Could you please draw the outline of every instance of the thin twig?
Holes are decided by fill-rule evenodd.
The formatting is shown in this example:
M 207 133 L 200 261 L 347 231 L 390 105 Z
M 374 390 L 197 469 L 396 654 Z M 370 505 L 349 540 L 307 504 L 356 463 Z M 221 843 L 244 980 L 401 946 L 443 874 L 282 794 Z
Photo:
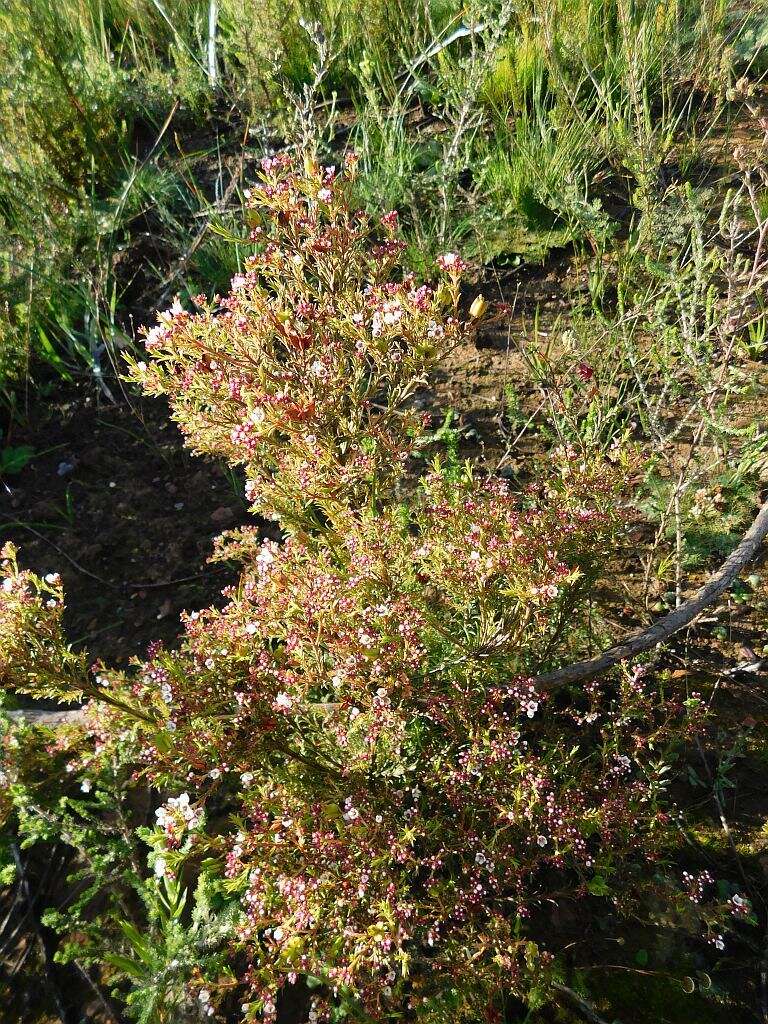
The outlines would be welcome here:
M 607 1024 L 606 1020 L 599 1016 L 593 1006 L 572 989 L 556 982 L 553 986 L 554 991 L 580 1016 L 591 1024 Z
M 142 590 L 168 587 L 205 578 L 221 575 L 227 572 L 227 568 L 223 568 L 202 572 L 185 577 L 156 582 L 130 582 L 122 584 L 123 588 L 134 590 Z
M 57 544 L 31 526 L 2 514 L 2 518 L 9 522 L 13 522 L 13 527 L 24 529 L 49 545 L 67 560 L 78 572 L 111 589 L 118 589 L 117 585 L 93 573 L 82 566 Z
M 93 979 L 88 971 L 77 960 L 73 960 L 74 965 L 99 1002 L 108 1019 L 113 1024 L 123 1024 L 123 1019 L 117 1012 L 114 1006 L 108 998 L 99 984 Z
M 21 914 L 11 932 L 8 936 L 4 936 L 5 929 L 10 921 L 16 907 L 23 898 L 24 894 L 22 885 L 19 881 L 11 908 L 8 914 L 0 927 L 0 935 L 4 935 L 0 949 L 0 956 L 5 955 L 6 951 L 10 952 L 11 947 L 16 938 L 25 926 L 34 908 L 27 903 L 27 910 Z M 38 884 L 38 892 L 43 892 L 55 865 L 55 859 L 51 858 L 44 874 Z
M 79 573 L 114 590 L 142 590 L 164 588 L 205 578 L 220 575 L 226 572 L 227 568 L 208 570 L 188 576 L 156 582 L 135 582 L 131 581 L 115 582 L 106 579 L 84 568 L 63 549 L 49 538 L 32 527 L 22 522 L 3 516 L 8 521 L 13 523 L 14 528 L 20 528 L 26 530 L 50 546 L 66 559 Z

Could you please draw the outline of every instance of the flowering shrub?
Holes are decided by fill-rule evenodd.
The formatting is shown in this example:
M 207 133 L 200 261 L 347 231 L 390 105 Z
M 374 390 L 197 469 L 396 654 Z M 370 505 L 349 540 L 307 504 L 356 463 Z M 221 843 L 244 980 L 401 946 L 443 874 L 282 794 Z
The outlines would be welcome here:
M 350 514 L 333 548 L 318 552 L 293 539 L 280 548 L 240 534 L 236 542 L 248 566 L 225 607 L 188 617 L 181 652 L 158 651 L 144 670 L 143 704 L 158 708 L 159 741 L 145 747 L 147 771 L 159 784 L 180 778 L 205 801 L 213 792 L 235 802 L 238 827 L 215 841 L 230 891 L 241 897 L 244 914 L 237 933 L 250 959 L 248 1014 L 274 1016 L 279 990 L 300 975 L 323 981 L 312 1004 L 319 1015 L 350 993 L 375 1020 L 400 1011 L 457 1012 L 453 992 L 487 1007 L 489 995 L 506 987 L 525 991 L 547 955 L 521 936 L 555 876 L 564 892 L 585 894 L 614 873 L 655 819 L 660 778 L 643 748 L 649 731 L 661 746 L 687 712 L 658 703 L 636 678 L 609 695 L 596 686 L 579 706 L 563 706 L 531 684 L 525 673 L 549 642 L 557 608 L 605 541 L 608 515 L 561 491 L 562 501 L 531 496 L 526 508 L 496 483 L 448 485 L 430 477 L 422 503 L 405 514 Z M 600 483 L 584 471 L 571 486 L 593 491 Z
M 177 979 L 205 1017 L 273 1020 L 292 985 L 309 994 L 309 1020 L 329 1019 L 342 1010 L 365 1019 L 492 1020 L 507 993 L 546 988 L 554 951 L 544 942 L 546 901 L 608 899 L 627 907 L 666 842 L 665 750 L 696 726 L 701 704 L 657 695 L 641 671 L 556 694 L 532 682 L 537 669 L 577 646 L 585 623 L 584 598 L 604 564 L 617 523 L 621 469 L 568 451 L 553 452 L 548 479 L 515 495 L 504 481 L 433 467 L 418 484 L 405 485 L 410 456 L 427 438 L 410 400 L 442 352 L 472 339 L 473 323 L 458 316 L 463 262 L 453 253 L 440 259 L 444 279 L 434 291 L 399 273 L 395 214 L 374 225 L 348 207 L 345 179 L 309 163 L 302 174 L 281 158 L 266 161 L 263 182 L 250 194 L 255 250 L 229 296 L 188 313 L 177 303 L 146 336 L 152 363 L 133 363 L 132 373 L 151 394 L 165 394 L 192 447 L 245 466 L 253 506 L 285 528 L 283 542 L 262 541 L 256 527 L 220 537 L 215 557 L 241 560 L 241 579 L 224 592 L 224 607 L 185 614 L 179 650 L 156 647 L 128 675 L 90 667 L 63 642 L 59 583 L 18 570 L 13 549 L 5 548 L 0 609 L 0 678 L 27 693 L 90 698 L 107 707 L 90 725 L 81 768 L 93 778 L 98 760 L 132 736 L 136 774 L 165 794 L 153 827 L 142 833 L 150 849 L 151 876 L 177 908 L 181 879 L 195 872 L 226 912 L 229 966 L 195 967 L 179 956 L 152 978 Z
M 404 406 L 441 355 L 473 333 L 455 314 L 463 263 L 455 255 L 437 292 L 405 275 L 394 281 L 403 244 L 396 238 L 397 214 L 389 213 L 375 226 L 363 212 L 351 211 L 335 170 L 310 166 L 305 174 L 295 173 L 286 157 L 265 160 L 264 181 L 248 195 L 256 250 L 232 284 L 232 293 L 222 300 L 196 299 L 200 312 L 191 315 L 176 302 L 146 335 L 146 347 L 153 357 L 152 364 L 133 363 L 133 375 L 150 394 L 167 394 L 176 418 L 194 450 L 218 455 L 246 468 L 247 490 L 256 510 L 289 526 L 313 528 L 338 507 L 379 495 L 414 446 L 421 418 Z M 354 160 L 347 161 L 347 176 L 354 176 Z

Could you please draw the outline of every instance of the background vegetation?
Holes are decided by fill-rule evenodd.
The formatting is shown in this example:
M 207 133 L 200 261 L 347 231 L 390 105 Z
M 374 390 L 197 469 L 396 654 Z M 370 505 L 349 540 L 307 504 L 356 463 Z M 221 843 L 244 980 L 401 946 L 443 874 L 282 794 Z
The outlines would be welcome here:
M 267 149 L 311 137 L 329 150 L 352 144 L 361 156 L 360 196 L 369 207 L 401 210 L 412 266 L 425 268 L 439 251 L 457 246 L 480 262 L 537 258 L 569 242 L 600 249 L 634 209 L 647 213 L 674 177 L 701 182 L 704 141 L 734 113 L 728 98 L 743 73 L 759 74 L 765 38 L 761 9 L 717 3 L 644 2 L 420 3 L 302 4 L 141 0 L 68 0 L 55 4 L 11 1 L 1 13 L 4 49 L 0 98 L 0 176 L 3 393 L 36 357 L 46 359 L 60 371 L 100 373 L 133 336 L 131 315 L 143 314 L 174 292 L 224 285 L 239 257 L 216 235 L 240 197 L 251 161 Z

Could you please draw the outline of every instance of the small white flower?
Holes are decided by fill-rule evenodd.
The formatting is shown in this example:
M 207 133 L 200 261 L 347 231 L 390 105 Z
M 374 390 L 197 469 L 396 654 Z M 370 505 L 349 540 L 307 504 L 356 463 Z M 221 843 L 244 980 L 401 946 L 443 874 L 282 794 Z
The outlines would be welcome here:
M 206 989 L 201 989 L 199 993 L 198 998 L 199 1002 L 203 1005 L 207 1005 L 210 1001 L 211 996 L 210 992 Z
M 81 787 L 82 792 L 86 793 L 90 793 L 92 789 L 92 781 L 86 778 L 82 780 Z
M 165 876 L 167 867 L 166 860 L 162 857 L 157 857 L 154 862 L 154 867 L 153 869 L 156 877 L 161 878 Z
M 539 835 L 537 838 L 537 843 L 539 847 L 543 847 L 547 845 L 548 841 L 547 837 L 543 835 Z
M 53 585 L 59 583 L 60 579 L 60 575 L 57 573 L 49 573 L 44 576 L 45 582 Z
M 260 571 L 265 571 L 268 566 L 274 561 L 274 554 L 268 542 L 265 542 L 259 554 L 255 560 Z
M 160 344 L 168 337 L 169 333 L 166 327 L 159 324 L 150 330 L 147 335 L 145 344 L 149 348 Z
M 252 783 L 255 775 L 251 772 L 245 772 L 240 775 L 240 780 L 243 786 L 247 789 Z

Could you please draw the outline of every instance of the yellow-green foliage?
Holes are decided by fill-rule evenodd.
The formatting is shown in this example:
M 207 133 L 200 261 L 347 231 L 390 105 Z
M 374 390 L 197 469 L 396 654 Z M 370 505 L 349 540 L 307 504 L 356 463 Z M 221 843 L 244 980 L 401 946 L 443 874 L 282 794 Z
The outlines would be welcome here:
M 45 697 L 76 700 L 82 696 L 87 663 L 86 655 L 74 653 L 64 639 L 61 624 L 63 594 L 60 577 L 56 573 L 41 578 L 30 572 L 19 569 L 14 545 L 7 543 L 0 550 L 0 567 L 2 594 L 0 610 L 0 685 L 6 686 L 12 677 L 16 682 L 18 691 Z
M 525 108 L 538 84 L 546 75 L 546 56 L 544 48 L 532 22 L 522 22 L 518 28 L 511 33 L 510 37 L 503 47 L 498 62 L 489 75 L 483 91 L 483 99 L 500 114 L 517 113 Z
M 682 4 L 667 0 L 534 0 L 517 14 L 508 42 L 489 75 L 484 98 L 493 108 L 504 114 L 519 112 L 531 99 L 536 82 L 543 79 L 554 93 L 581 102 L 603 90 L 620 93 L 675 84 L 689 80 L 708 85 L 728 73 L 723 14 L 713 10 L 717 5 Z

